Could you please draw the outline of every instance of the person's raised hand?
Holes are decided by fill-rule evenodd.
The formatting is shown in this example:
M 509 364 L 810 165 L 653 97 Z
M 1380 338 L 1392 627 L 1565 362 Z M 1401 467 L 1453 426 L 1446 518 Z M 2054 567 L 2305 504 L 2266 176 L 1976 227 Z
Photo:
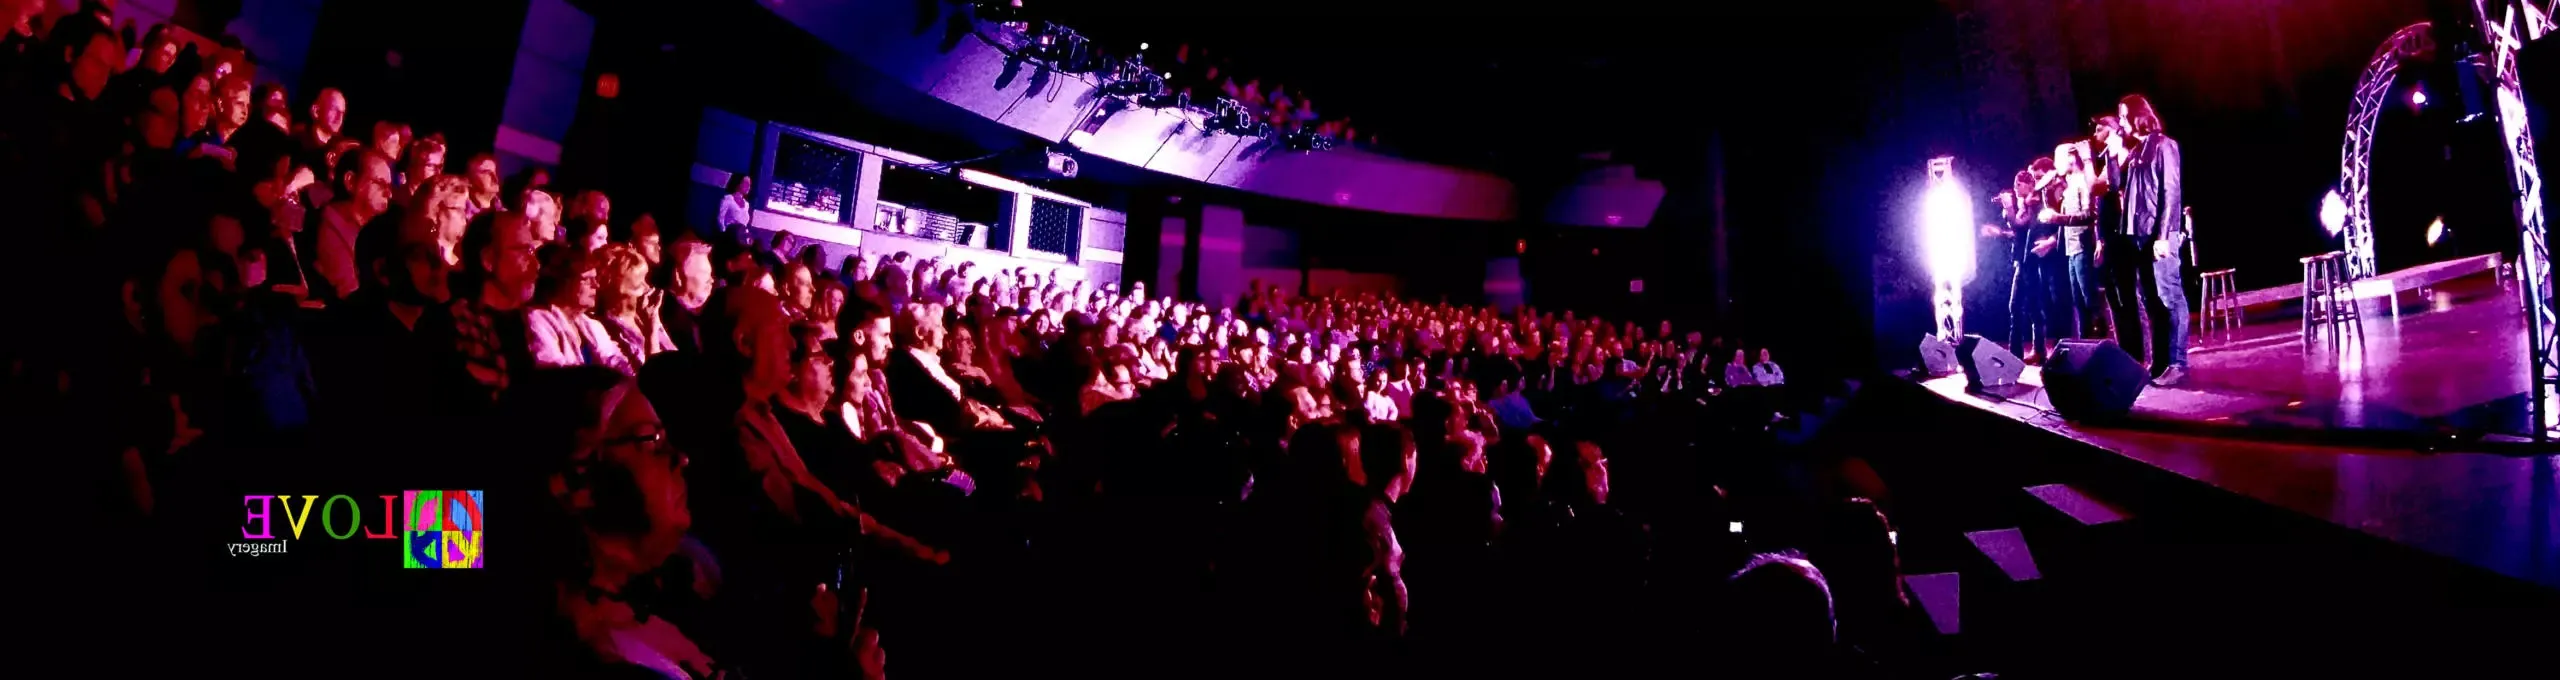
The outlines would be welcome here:
M 822 638 L 833 638 L 838 628 L 840 603 L 835 593 L 825 584 L 821 583 L 816 586 L 816 591 L 809 603 L 814 615 L 813 634 Z

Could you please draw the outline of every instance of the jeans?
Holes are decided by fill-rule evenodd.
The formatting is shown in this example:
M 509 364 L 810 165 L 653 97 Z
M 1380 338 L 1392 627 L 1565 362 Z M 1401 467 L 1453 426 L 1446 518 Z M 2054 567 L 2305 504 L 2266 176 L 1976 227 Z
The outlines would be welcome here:
M 2065 293 L 2076 317 L 2076 325 L 2069 327 L 2072 337 L 2085 338 L 2106 337 L 2103 325 L 2105 300 L 2102 285 L 2103 275 L 2094 261 L 2094 252 L 2084 249 L 2081 253 L 2067 257 L 2067 289 Z
M 2117 340 L 2128 353 L 2147 362 L 2155 375 L 2171 366 L 2183 367 L 2187 364 L 2188 308 L 2182 280 L 2182 260 L 2176 257 L 2154 259 L 2151 252 L 2154 238 L 2109 237 L 2106 267 L 2115 286 L 2110 302 L 2115 311 Z M 2148 347 L 2159 351 L 2146 355 L 2143 329 L 2148 327 Z
M 2010 322 L 2007 346 L 2017 355 L 2023 357 L 2051 336 L 2046 314 L 2047 294 L 2043 267 L 2037 265 L 2040 258 L 2030 257 L 2014 264 L 2009 301 Z
M 2073 280 L 2069 275 L 2067 260 L 2057 245 L 2054 252 L 2047 256 L 2037 257 L 2032 260 L 2040 271 L 2043 289 L 2046 324 L 2040 349 L 2049 349 L 2061 340 L 2080 337 L 2080 329 L 2084 321 L 2073 295 Z

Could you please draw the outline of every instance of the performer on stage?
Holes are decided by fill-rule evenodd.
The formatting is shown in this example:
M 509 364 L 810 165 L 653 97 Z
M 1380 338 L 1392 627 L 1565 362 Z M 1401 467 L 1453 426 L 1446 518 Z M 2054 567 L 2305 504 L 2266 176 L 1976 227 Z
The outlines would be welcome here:
M 2049 166 L 2049 159 L 2039 159 L 2038 163 L 2014 175 L 2012 191 L 2000 195 L 2003 220 L 1993 235 L 2008 238 L 2009 304 L 2008 347 L 2020 353 L 2022 359 L 2031 363 L 2041 362 L 2041 348 L 2055 336 L 2048 321 L 2045 256 L 2054 252 L 2051 228 L 2038 223 L 2036 219 L 2044 204 L 2036 181 Z
M 2166 135 L 2154 108 L 2143 95 L 2134 94 L 2120 100 L 2117 112 L 2125 133 L 2109 135 L 2111 188 L 2119 197 L 2122 215 L 2121 237 L 2111 245 L 2103 240 L 2095 261 L 2118 272 L 2114 278 L 2120 289 L 2117 312 L 2119 341 L 2129 350 L 2135 349 L 2132 330 L 2122 290 L 2139 294 L 2150 334 L 2150 364 L 2155 386 L 2168 387 L 2183 381 L 2187 372 L 2187 306 L 2181 278 L 2180 250 L 2183 245 L 2180 151 L 2175 140 Z
M 2054 154 L 2055 170 L 2043 180 L 2047 208 L 2039 213 L 2039 221 L 2058 228 L 2065 268 L 2056 282 L 2057 296 L 2048 315 L 2061 336 L 2083 338 L 2104 337 L 2100 276 L 2092 258 L 2098 243 L 2093 229 L 2098 217 L 2093 194 L 2096 177 L 2089 154 L 2089 142 L 2085 140 L 2058 145 Z

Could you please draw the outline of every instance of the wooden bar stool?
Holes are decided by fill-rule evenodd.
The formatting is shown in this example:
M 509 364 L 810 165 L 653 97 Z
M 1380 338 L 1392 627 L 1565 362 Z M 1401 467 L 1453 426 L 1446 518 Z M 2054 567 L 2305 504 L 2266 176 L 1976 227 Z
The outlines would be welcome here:
M 2333 251 L 2321 255 L 2299 258 L 2304 269 L 2303 300 L 2303 340 L 2307 350 L 2315 329 L 2324 328 L 2332 346 L 2340 346 L 2344 338 L 2342 331 L 2353 333 L 2358 344 L 2363 342 L 2359 306 L 2345 272 L 2344 253 Z
M 2236 284 L 2236 270 L 2231 268 L 2201 273 L 2203 308 L 2199 335 L 2209 335 L 2219 329 L 2226 338 L 2236 333 L 2245 323 L 2243 310 Z

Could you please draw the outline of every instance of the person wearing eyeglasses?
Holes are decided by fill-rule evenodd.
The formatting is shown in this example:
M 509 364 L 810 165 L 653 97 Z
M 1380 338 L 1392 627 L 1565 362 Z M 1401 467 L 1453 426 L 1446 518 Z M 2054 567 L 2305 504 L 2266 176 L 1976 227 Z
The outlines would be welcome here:
M 360 289 L 362 282 L 356 259 L 356 246 L 359 232 L 390 210 L 392 196 L 390 159 L 370 150 L 359 150 L 358 155 L 342 165 L 340 179 L 346 194 L 322 211 L 322 227 L 315 239 L 311 266 L 321 279 L 312 291 L 314 298 L 328 301 L 343 300 Z
M 600 284 L 593 257 L 575 247 L 557 243 L 543 246 L 538 254 L 543 266 L 534 305 L 527 313 L 528 345 L 537 368 L 602 366 L 630 375 L 636 370 L 602 324 L 587 314 L 596 307 Z

